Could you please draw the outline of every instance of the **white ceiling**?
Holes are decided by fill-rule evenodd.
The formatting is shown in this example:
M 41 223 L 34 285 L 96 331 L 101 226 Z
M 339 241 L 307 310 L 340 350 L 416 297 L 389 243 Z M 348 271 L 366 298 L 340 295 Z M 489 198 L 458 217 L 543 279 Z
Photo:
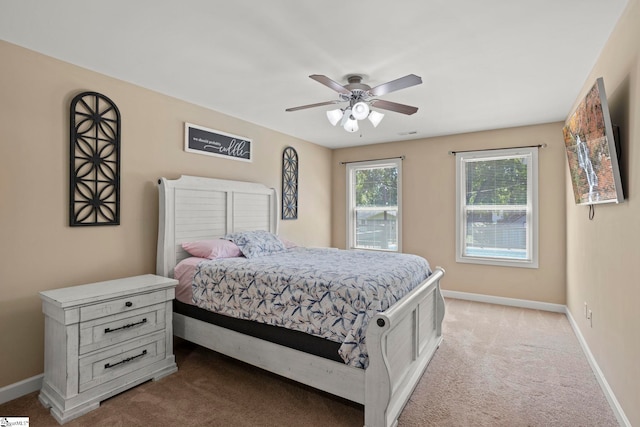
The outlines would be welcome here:
M 189 0 L 175 1 L 153 0 L 1 0 L 0 5 L 0 39 L 126 81 L 331 148 L 428 137 L 565 120 L 601 50 L 626 5 L 628 0 L 367 0 L 269 0 Z M 355 135 L 330 125 L 324 114 L 331 106 L 286 113 L 285 108 L 338 99 L 337 93 L 307 76 L 319 73 L 346 85 L 346 74 L 361 73 L 368 77 L 362 82 L 374 86 L 412 73 L 422 77 L 423 84 L 385 95 L 382 99 L 419 107 L 419 112 L 410 116 L 387 111 L 381 124 L 376 128 L 364 121 Z

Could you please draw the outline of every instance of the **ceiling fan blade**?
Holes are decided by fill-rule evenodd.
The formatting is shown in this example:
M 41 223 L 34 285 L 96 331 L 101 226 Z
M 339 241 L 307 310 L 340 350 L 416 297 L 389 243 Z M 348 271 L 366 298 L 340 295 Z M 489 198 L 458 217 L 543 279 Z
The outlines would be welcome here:
M 284 111 L 290 112 L 316 107 L 334 104 L 344 101 L 338 100 L 331 100 L 333 101 L 329 101 L 318 103 L 295 107 L 289 108 L 288 108 Z
M 343 86 L 331 79 L 323 75 L 314 75 L 309 75 L 310 78 L 319 82 L 332 89 L 337 92 L 347 95 L 351 95 L 351 91 L 347 89 Z
M 400 78 L 377 86 L 373 88 L 368 91 L 371 96 L 380 96 L 388 93 L 406 88 L 417 85 L 422 83 L 422 78 L 413 74 L 411 74 Z
M 416 107 L 384 100 L 373 100 L 371 102 L 374 107 L 409 115 L 416 113 L 419 109 Z

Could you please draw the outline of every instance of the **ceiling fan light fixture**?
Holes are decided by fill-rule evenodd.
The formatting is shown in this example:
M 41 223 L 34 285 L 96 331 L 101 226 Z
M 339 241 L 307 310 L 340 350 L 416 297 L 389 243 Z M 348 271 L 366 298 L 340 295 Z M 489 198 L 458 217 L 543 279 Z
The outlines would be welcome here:
M 340 109 L 335 109 L 326 112 L 329 122 L 334 126 L 342 119 L 343 115 L 343 111 Z
M 359 128 L 357 120 L 355 120 L 352 115 L 346 122 L 344 125 L 344 129 L 348 132 L 353 133 L 353 132 L 357 132 Z
M 288 112 L 329 105 L 344 102 L 349 104 L 343 109 L 335 109 L 326 112 L 327 118 L 334 127 L 339 124 L 348 132 L 357 132 L 359 128 L 358 121 L 367 118 L 374 127 L 378 126 L 385 114 L 372 111 L 370 106 L 407 115 L 415 114 L 419 108 L 394 102 L 381 100 L 373 98 L 423 83 L 421 77 L 412 74 L 372 87 L 366 84 L 362 83 L 363 75 L 357 74 L 347 75 L 348 84 L 343 85 L 323 75 L 313 74 L 310 78 L 324 85 L 338 93 L 339 99 L 284 109 Z
M 377 127 L 379 123 L 380 123 L 384 116 L 385 115 L 376 111 L 371 111 L 369 115 L 368 116 L 369 121 L 373 124 L 374 127 Z
M 353 105 L 352 110 L 352 116 L 357 120 L 361 120 L 365 119 L 369 115 L 370 109 L 368 105 L 364 102 L 360 101 Z

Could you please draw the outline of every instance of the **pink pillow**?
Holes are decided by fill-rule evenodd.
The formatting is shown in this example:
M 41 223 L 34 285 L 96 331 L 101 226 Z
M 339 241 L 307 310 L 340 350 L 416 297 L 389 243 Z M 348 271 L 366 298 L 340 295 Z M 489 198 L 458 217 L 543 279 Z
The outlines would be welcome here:
M 288 249 L 298 247 L 298 245 L 294 242 L 280 236 L 279 237 L 280 241 L 281 240 L 287 250 Z
M 243 255 L 240 249 L 236 244 L 230 241 L 221 239 L 213 239 L 211 240 L 203 240 L 191 242 L 186 242 L 182 244 L 182 248 L 190 254 L 196 257 L 213 259 L 239 257 Z

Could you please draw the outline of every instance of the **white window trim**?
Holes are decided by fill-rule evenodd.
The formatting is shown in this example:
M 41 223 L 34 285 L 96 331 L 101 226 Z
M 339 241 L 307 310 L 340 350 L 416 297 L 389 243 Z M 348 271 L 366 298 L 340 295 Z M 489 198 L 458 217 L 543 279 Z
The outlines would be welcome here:
M 533 147 L 456 153 L 456 261 L 462 263 L 469 263 L 513 267 L 538 268 L 539 219 L 538 206 L 538 149 Z M 465 233 L 464 229 L 466 220 L 463 213 L 465 201 L 465 174 L 464 165 L 466 160 L 473 159 L 481 159 L 488 160 L 510 156 L 517 156 L 520 155 L 531 155 L 531 163 L 527 178 L 527 186 L 530 192 L 528 199 L 528 213 L 527 224 L 530 224 L 527 237 L 530 248 L 531 258 L 527 260 L 515 260 L 503 258 L 492 258 L 463 255 Z
M 368 250 L 386 252 L 402 252 L 402 158 L 396 158 L 394 159 L 386 159 L 370 161 L 347 163 L 346 168 L 346 210 L 347 208 L 346 245 L 347 249 Z M 397 231 L 398 235 L 397 246 L 397 251 L 385 249 L 364 249 L 355 247 L 355 222 L 354 217 L 355 213 L 354 204 L 355 197 L 353 184 L 356 170 L 364 168 L 382 168 L 385 167 L 396 167 L 398 171 L 398 181 L 397 196 L 398 200 L 397 213 Z

